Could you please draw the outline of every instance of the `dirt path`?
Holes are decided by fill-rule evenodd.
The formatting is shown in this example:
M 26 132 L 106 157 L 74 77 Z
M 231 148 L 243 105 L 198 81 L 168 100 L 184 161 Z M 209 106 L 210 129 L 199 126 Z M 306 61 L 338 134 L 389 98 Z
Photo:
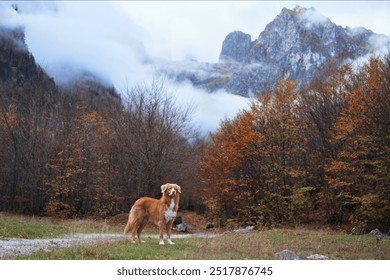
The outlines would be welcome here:
M 57 238 L 47 239 L 31 239 L 9 238 L 0 238 L 0 259 L 8 258 L 20 255 L 27 255 L 39 251 L 50 251 L 61 248 L 65 248 L 83 245 L 87 245 L 96 243 L 113 241 L 125 238 L 123 234 L 73 234 Z M 203 238 L 211 238 L 216 236 L 215 234 L 197 233 L 189 234 L 172 235 L 172 239 L 200 237 Z M 157 243 L 158 235 L 147 235 L 143 238 L 156 238 Z

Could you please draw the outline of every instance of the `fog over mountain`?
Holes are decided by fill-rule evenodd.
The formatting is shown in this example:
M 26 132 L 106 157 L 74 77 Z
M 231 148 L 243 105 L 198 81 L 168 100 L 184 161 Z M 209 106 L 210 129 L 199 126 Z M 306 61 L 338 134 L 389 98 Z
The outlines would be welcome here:
M 92 75 L 106 85 L 115 87 L 119 93 L 123 92 L 139 83 L 147 83 L 157 76 L 155 61 L 160 59 L 148 54 L 143 42 L 148 34 L 141 28 L 119 7 L 103 1 L 95 2 L 69 2 L 65 1 L 51 2 L 17 2 L 0 2 L 0 26 L 8 28 L 20 28 L 25 33 L 25 41 L 28 49 L 33 55 L 37 63 L 54 79 L 57 84 L 64 85 L 70 84 L 84 75 L 90 76 Z M 186 106 L 190 104 L 195 107 L 194 118 L 195 125 L 200 127 L 205 133 L 216 128 L 224 117 L 232 117 L 241 109 L 248 105 L 247 99 L 231 95 L 222 91 L 210 98 L 206 91 L 197 89 L 188 84 L 180 84 L 166 81 L 169 92 L 176 96 L 178 100 Z M 210 99 L 219 106 L 209 106 Z
M 241 31 L 232 31 L 219 46 L 221 50 L 218 63 L 199 62 L 192 60 L 176 61 L 156 55 L 153 51 L 159 48 L 159 41 L 150 38 L 159 38 L 159 34 L 148 33 L 144 26 L 140 26 L 122 7 L 106 1 L 90 2 L 70 2 L 66 1 L 48 2 L 15 2 L 0 2 L 0 26 L 7 28 L 18 28 L 24 32 L 26 47 L 32 54 L 37 62 L 58 85 L 65 85 L 73 82 L 83 76 L 93 76 L 107 86 L 114 86 L 119 93 L 138 83 L 146 83 L 155 77 L 161 75 L 166 77 L 167 86 L 181 104 L 190 104 L 196 107 L 194 121 L 205 131 L 215 130 L 222 118 L 232 117 L 240 110 L 248 106 L 247 96 L 255 95 L 266 87 L 271 88 L 277 78 L 283 76 L 305 83 L 313 77 L 318 69 L 329 59 L 338 58 L 340 63 L 350 60 L 363 61 L 372 51 L 383 54 L 389 52 L 389 37 L 382 35 L 378 35 L 364 28 L 346 28 L 338 26 L 315 10 L 298 7 L 291 9 L 283 9 L 265 28 L 256 39 Z M 200 44 L 207 46 L 208 42 L 204 41 Z

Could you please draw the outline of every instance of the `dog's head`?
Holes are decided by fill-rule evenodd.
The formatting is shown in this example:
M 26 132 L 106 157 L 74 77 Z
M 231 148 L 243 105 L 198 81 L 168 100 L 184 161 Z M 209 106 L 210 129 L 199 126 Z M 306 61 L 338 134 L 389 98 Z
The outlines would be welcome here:
M 162 191 L 163 195 L 167 195 L 171 197 L 173 197 L 180 194 L 181 192 L 181 187 L 176 184 L 175 184 L 168 183 L 161 186 L 161 193 Z

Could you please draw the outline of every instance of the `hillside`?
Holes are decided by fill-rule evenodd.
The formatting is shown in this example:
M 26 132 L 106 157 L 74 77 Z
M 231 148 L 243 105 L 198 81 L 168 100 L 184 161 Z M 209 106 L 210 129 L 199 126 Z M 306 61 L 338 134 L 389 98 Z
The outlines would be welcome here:
M 46 73 L 36 62 L 34 57 L 29 50 L 25 40 L 25 34 L 23 28 L 9 28 L 0 26 L 0 86 L 3 90 L 3 94 L 9 96 L 16 93 L 13 89 L 25 90 L 31 92 L 33 91 L 40 95 L 44 98 L 45 93 L 58 93 L 58 91 L 69 92 L 81 91 L 90 96 L 89 98 L 103 100 L 112 98 L 119 101 L 120 97 L 112 86 L 108 86 L 104 84 L 96 77 L 91 73 L 85 72 L 81 73 L 79 77 L 75 77 L 72 83 L 66 84 L 57 84 L 55 80 Z
M 44 72 L 41 67 L 37 65 L 33 56 L 28 50 L 25 40 L 24 31 L 20 28 L 12 29 L 0 27 L 0 86 L 8 88 L 16 86 L 22 88 L 39 88 L 45 91 L 50 90 L 54 90 L 56 86 L 53 79 Z

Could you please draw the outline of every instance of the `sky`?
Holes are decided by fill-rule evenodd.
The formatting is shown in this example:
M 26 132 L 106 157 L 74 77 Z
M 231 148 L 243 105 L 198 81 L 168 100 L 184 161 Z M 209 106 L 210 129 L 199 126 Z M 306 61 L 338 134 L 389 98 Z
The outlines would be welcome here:
M 268 23 L 278 15 L 283 7 L 292 8 L 298 5 L 309 8 L 313 7 L 338 25 L 353 27 L 363 26 L 377 33 L 390 35 L 390 2 L 386 1 L 219 1 L 58 1 L 54 2 L 46 1 L 15 2 L 7 1 L 0 3 L 0 25 L 24 27 L 28 47 L 38 63 L 59 83 L 65 83 L 81 71 L 86 70 L 91 71 L 107 83 L 111 83 L 120 91 L 139 83 L 146 83 L 153 78 L 155 67 L 150 61 L 159 61 L 160 64 L 169 61 L 197 60 L 203 62 L 217 62 L 224 38 L 231 32 L 237 30 L 250 34 L 254 41 Z M 191 103 L 195 108 L 194 121 L 203 132 L 215 130 L 222 119 L 234 117 L 239 110 L 248 107 L 249 103 L 248 99 L 226 93 L 222 91 L 212 95 L 188 85 L 169 84 L 171 90 L 181 104 Z M 18 4 L 19 14 L 12 7 L 13 3 Z
M 362 26 L 380 34 L 390 35 L 390 1 L 146 1 L 142 2 L 126 1 L 119 1 L 118 5 L 122 6 L 135 22 L 154 36 L 150 38 L 151 42 L 150 47 L 153 53 L 158 53 L 170 58 L 179 60 L 184 59 L 195 59 L 199 61 L 217 62 L 223 41 L 227 34 L 233 31 L 238 30 L 251 35 L 252 40 L 256 39 L 265 26 L 279 14 L 283 7 L 293 8 L 297 5 L 308 8 L 313 7 L 333 22 L 344 27 L 358 27 Z

